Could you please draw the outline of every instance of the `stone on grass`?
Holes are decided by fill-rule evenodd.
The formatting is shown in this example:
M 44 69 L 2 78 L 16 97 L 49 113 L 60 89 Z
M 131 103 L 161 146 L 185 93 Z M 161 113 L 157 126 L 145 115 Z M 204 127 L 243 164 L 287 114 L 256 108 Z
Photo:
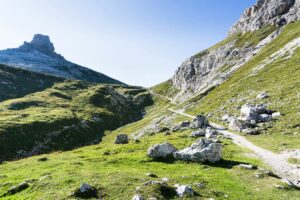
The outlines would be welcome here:
M 206 139 L 202 139 L 195 143 L 191 145 L 191 146 L 179 151 L 177 151 L 173 154 L 175 159 L 180 160 L 190 161 L 197 162 L 206 162 L 215 163 L 221 160 L 222 156 L 222 144 Z
M 119 136 L 118 134 L 115 140 L 115 144 L 127 144 L 128 142 L 128 135 L 124 134 L 120 134 Z
M 194 191 L 191 186 L 187 185 L 180 185 L 176 184 L 175 186 L 176 188 L 176 192 L 179 197 L 183 197 L 185 196 L 190 197 L 194 196 Z
M 42 157 L 37 160 L 43 162 L 48 160 L 48 158 L 46 157 Z
M 158 144 L 153 146 L 148 149 L 148 156 L 154 159 L 164 158 L 168 158 L 173 156 L 173 153 L 177 150 L 172 144 L 168 143 L 164 143 L 162 144 Z
M 7 195 L 13 195 L 26 189 L 30 186 L 27 182 L 23 182 L 23 183 L 18 184 L 20 185 L 14 186 L 12 187 L 8 190 Z
M 206 131 L 205 137 L 208 138 L 215 138 L 217 135 L 218 134 L 216 130 L 210 127 L 207 127 L 205 131 Z
M 138 194 L 137 194 L 133 196 L 132 200 L 145 200 L 142 195 Z
M 258 130 L 249 128 L 245 128 L 247 129 L 243 129 L 242 132 L 243 133 L 249 135 L 255 135 L 259 134 Z
M 239 164 L 238 167 L 245 169 L 256 169 L 256 167 L 250 164 Z
M 157 178 L 157 175 L 156 175 L 152 173 L 147 173 L 146 175 L 153 178 Z
M 264 92 L 263 92 L 257 95 L 258 100 L 259 99 L 265 99 L 269 97 L 268 93 Z
M 198 115 L 198 116 L 194 118 L 190 125 L 190 128 L 197 129 L 197 128 L 201 128 L 205 127 L 209 125 L 209 122 L 207 118 L 203 115 Z
M 165 182 L 169 182 L 171 180 L 168 178 L 162 178 L 161 180 Z
M 281 116 L 281 113 L 279 112 L 275 112 L 273 113 L 272 114 L 272 118 L 276 119 Z
M 82 198 L 98 198 L 98 193 L 96 188 L 86 183 L 82 183 L 79 188 L 75 190 L 74 195 L 74 196 Z

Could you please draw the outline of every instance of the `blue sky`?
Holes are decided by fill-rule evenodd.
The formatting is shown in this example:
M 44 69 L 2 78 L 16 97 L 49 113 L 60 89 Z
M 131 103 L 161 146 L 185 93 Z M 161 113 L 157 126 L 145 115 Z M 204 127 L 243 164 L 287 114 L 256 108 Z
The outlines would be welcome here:
M 35 33 L 40 33 L 49 35 L 57 51 L 71 61 L 93 69 L 132 85 L 152 86 L 170 78 L 185 59 L 225 38 L 231 25 L 238 20 L 245 8 L 255 3 L 255 0 L 0 0 L 0 49 L 4 49 L 19 46 L 25 41 L 30 41 Z

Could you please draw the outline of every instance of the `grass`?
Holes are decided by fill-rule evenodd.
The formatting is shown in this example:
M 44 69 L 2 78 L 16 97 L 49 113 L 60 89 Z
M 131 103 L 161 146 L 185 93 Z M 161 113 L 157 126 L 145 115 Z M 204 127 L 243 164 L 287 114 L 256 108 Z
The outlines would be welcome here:
M 100 140 L 106 130 L 112 130 L 141 118 L 144 108 L 152 103 L 150 95 L 143 90 L 137 91 L 136 87 L 121 86 L 97 84 L 92 84 L 80 81 L 64 81 L 66 82 L 56 84 L 52 87 L 46 90 L 28 95 L 22 98 L 10 100 L 0 103 L 0 143 L 1 159 L 9 159 L 47 152 L 62 150 L 68 150 L 80 146 L 91 143 L 96 140 Z M 131 89 L 136 92 L 129 94 Z
M 147 148 L 154 144 L 165 142 L 169 142 L 181 149 L 193 143 L 195 139 L 189 137 L 191 130 L 179 132 L 166 136 L 162 133 L 141 138 L 141 143 L 131 142 L 125 145 L 115 145 L 114 140 L 117 134 L 123 133 L 130 134 L 135 132 L 147 125 L 154 119 L 160 116 L 168 116 L 166 109 L 169 105 L 166 101 L 155 97 L 155 104 L 147 109 L 147 114 L 142 120 L 129 124 L 111 132 L 107 132 L 100 144 L 65 152 L 60 152 L 27 158 L 22 160 L 11 162 L 6 162 L 0 166 L 0 195 L 4 194 L 10 187 L 27 180 L 30 184 L 29 188 L 12 196 L 3 197 L 3 199 L 46 199 L 75 199 L 70 195 L 83 181 L 96 187 L 104 197 L 104 199 L 131 199 L 136 192 L 135 188 L 141 186 L 141 192 L 146 199 L 154 196 L 160 199 L 180 199 L 170 190 L 174 184 L 190 184 L 199 195 L 193 198 L 187 197 L 183 199 L 207 199 L 211 198 L 220 199 L 262 199 L 262 195 L 266 199 L 297 199 L 299 192 L 295 190 L 277 190 L 272 185 L 279 183 L 278 179 L 271 177 L 267 177 L 260 179 L 255 178 L 255 170 L 245 170 L 235 166 L 240 163 L 248 163 L 263 166 L 257 159 L 245 156 L 248 151 L 235 145 L 229 140 L 223 140 L 224 147 L 223 152 L 224 161 L 215 165 L 177 161 L 169 163 L 153 161 L 146 156 Z M 156 186 L 142 186 L 147 180 L 159 180 L 164 177 L 170 178 L 167 189 Z M 159 178 L 151 178 L 145 175 L 149 172 L 156 174 Z M 198 188 L 193 183 L 204 183 L 204 189 Z M 48 157 L 46 162 L 37 161 L 43 157 Z
M 63 82 L 64 79 L 52 76 L 41 74 L 20 69 L 6 66 L 0 64 L 0 78 L 1 82 L 0 87 L 0 102 L 9 99 L 18 98 L 34 92 L 41 91 L 47 88 L 50 88 L 54 83 Z
M 300 165 L 300 159 L 298 158 L 289 158 L 288 161 L 289 163 L 294 164 Z

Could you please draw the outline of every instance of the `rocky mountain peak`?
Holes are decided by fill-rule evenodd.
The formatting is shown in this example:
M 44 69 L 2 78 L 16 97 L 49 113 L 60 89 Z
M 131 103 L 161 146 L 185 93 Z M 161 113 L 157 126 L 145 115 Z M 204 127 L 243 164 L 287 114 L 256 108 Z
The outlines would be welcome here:
M 55 49 L 53 44 L 51 41 L 49 36 L 40 34 L 35 34 L 31 42 L 24 42 L 24 44 L 19 47 L 20 50 L 25 51 L 37 51 L 42 53 L 48 56 L 55 58 L 63 58 L 63 57 L 55 52 Z
M 270 25 L 281 26 L 300 19 L 300 0 L 258 0 L 256 4 L 246 9 L 237 23 L 230 29 L 229 34 L 234 34 L 240 32 L 247 32 L 256 30 L 266 25 Z

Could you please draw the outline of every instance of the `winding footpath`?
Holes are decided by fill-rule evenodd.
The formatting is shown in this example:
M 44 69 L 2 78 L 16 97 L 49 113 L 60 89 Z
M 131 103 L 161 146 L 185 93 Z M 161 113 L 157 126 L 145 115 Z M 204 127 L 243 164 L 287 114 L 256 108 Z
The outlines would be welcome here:
M 227 130 L 222 126 L 218 124 L 210 122 L 211 127 L 215 128 L 218 132 L 222 134 L 226 137 L 231 139 L 236 144 L 240 146 L 248 149 L 252 151 L 266 164 L 271 167 L 274 173 L 280 177 L 288 180 L 292 182 L 295 186 L 300 187 L 300 167 L 296 165 L 290 164 L 288 161 L 292 154 L 296 154 L 300 155 L 300 149 L 292 152 L 285 152 L 278 154 L 268 150 L 262 148 L 257 146 L 242 136 L 234 133 Z M 188 118 L 194 119 L 196 117 L 186 113 L 180 110 L 180 111 L 172 109 L 167 109 L 171 112 L 188 117 Z M 176 104 L 174 100 L 168 97 L 163 97 L 165 96 L 157 94 L 150 92 L 154 95 L 156 95 L 166 99 L 170 100 L 172 104 Z

